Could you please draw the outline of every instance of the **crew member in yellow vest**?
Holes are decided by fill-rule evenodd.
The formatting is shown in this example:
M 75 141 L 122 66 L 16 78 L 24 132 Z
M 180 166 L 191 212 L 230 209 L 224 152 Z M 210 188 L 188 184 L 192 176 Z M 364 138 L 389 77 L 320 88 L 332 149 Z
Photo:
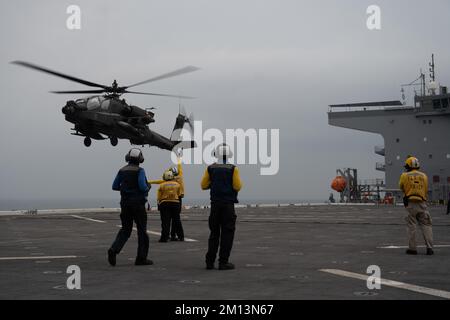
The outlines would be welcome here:
M 172 171 L 168 170 L 164 172 L 163 177 L 164 182 L 160 184 L 157 194 L 158 208 L 160 212 L 161 218 L 161 224 L 162 228 L 161 235 L 159 242 L 167 242 L 169 239 L 170 227 L 172 219 L 180 221 L 179 216 L 179 208 L 180 204 L 181 188 L 179 183 L 174 180 L 174 176 Z M 183 229 L 175 223 L 176 227 Z M 178 220 L 176 217 L 178 214 Z
M 404 204 L 408 212 L 408 216 L 405 219 L 407 223 L 409 240 L 409 247 L 406 253 L 408 254 L 417 255 L 416 233 L 417 223 L 419 226 L 423 235 L 427 249 L 426 254 L 429 255 L 433 255 L 433 245 L 432 220 L 427 208 L 426 202 L 428 197 L 428 179 L 425 173 L 419 171 L 420 167 L 419 161 L 417 158 L 410 156 L 405 162 L 405 167 L 406 171 L 400 176 L 399 187 L 404 194 Z
M 184 231 L 182 226 L 181 217 L 182 204 L 182 200 L 184 196 L 184 180 L 183 175 L 182 160 L 179 155 L 177 166 L 173 166 L 168 169 L 168 171 L 172 171 L 174 178 L 173 180 L 177 182 L 180 186 L 180 190 L 181 194 L 179 198 L 179 210 L 177 214 L 172 218 L 171 223 L 171 228 L 170 235 L 172 241 L 184 241 Z M 148 183 L 151 184 L 161 184 L 166 180 L 149 180 Z

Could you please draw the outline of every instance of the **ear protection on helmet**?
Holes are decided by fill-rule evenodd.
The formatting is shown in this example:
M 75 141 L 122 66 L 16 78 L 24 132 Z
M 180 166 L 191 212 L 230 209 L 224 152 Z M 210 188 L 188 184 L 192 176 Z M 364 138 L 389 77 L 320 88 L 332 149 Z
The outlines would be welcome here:
M 137 148 L 133 148 L 126 154 L 125 159 L 126 162 L 135 161 L 139 163 L 143 163 L 144 161 L 144 159 L 143 154 L 141 150 Z
M 214 151 L 213 156 L 219 159 L 226 158 L 230 158 L 233 156 L 233 152 L 232 152 L 230 147 L 225 143 L 221 143 L 223 144 L 218 145 Z

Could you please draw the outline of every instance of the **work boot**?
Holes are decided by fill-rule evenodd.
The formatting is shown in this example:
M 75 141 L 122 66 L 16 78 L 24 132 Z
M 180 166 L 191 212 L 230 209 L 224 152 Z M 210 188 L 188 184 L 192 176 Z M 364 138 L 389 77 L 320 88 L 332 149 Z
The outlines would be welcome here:
M 206 262 L 206 268 L 207 270 L 211 270 L 214 269 L 214 263 L 212 263 Z
M 417 255 L 417 250 L 407 249 L 406 252 L 406 254 L 413 255 Z
M 426 253 L 426 255 L 434 255 L 434 252 L 432 248 L 427 248 Z
M 116 253 L 111 249 L 109 249 L 108 252 L 108 261 L 111 266 L 115 266 L 116 264 Z
M 185 241 L 184 237 L 180 237 L 176 240 L 181 241 L 183 241 L 181 242 Z
M 175 237 L 171 237 L 171 241 L 177 241 L 179 240 Z
M 168 242 L 168 239 L 164 238 L 160 238 L 159 241 L 160 243 L 164 243 Z
M 136 266 L 145 265 L 153 265 L 153 261 L 148 259 L 142 259 L 136 258 L 135 263 Z
M 234 264 L 228 262 L 226 263 L 219 263 L 219 270 L 231 270 L 235 268 Z

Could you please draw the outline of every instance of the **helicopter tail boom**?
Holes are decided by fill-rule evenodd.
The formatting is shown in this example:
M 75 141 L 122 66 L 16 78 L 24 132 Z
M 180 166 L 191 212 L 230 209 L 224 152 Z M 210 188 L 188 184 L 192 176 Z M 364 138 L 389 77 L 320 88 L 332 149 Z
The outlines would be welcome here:
M 194 148 L 198 146 L 194 140 L 189 140 L 191 141 L 177 141 L 177 142 L 172 149 L 172 150 L 177 149 L 185 149 Z

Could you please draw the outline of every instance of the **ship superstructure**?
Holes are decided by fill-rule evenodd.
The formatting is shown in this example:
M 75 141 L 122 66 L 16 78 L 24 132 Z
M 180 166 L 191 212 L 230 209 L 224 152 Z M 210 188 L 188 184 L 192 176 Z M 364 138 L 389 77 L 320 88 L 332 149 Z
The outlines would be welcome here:
M 421 168 L 429 177 L 430 201 L 443 201 L 448 200 L 450 189 L 450 96 L 447 87 L 438 85 L 435 81 L 434 55 L 430 67 L 430 81 L 426 84 L 425 75 L 421 72 L 420 77 L 414 81 L 402 87 L 402 93 L 406 86 L 420 86 L 420 92 L 416 92 L 413 106 L 408 106 L 399 100 L 374 102 L 330 105 L 328 116 L 329 124 L 335 126 L 379 134 L 384 138 L 384 146 L 375 146 L 374 152 L 385 159 L 376 163 L 376 169 L 385 172 L 386 191 L 392 191 L 399 197 L 398 183 L 399 177 L 404 170 L 404 161 L 410 155 L 418 157 L 421 163 Z

